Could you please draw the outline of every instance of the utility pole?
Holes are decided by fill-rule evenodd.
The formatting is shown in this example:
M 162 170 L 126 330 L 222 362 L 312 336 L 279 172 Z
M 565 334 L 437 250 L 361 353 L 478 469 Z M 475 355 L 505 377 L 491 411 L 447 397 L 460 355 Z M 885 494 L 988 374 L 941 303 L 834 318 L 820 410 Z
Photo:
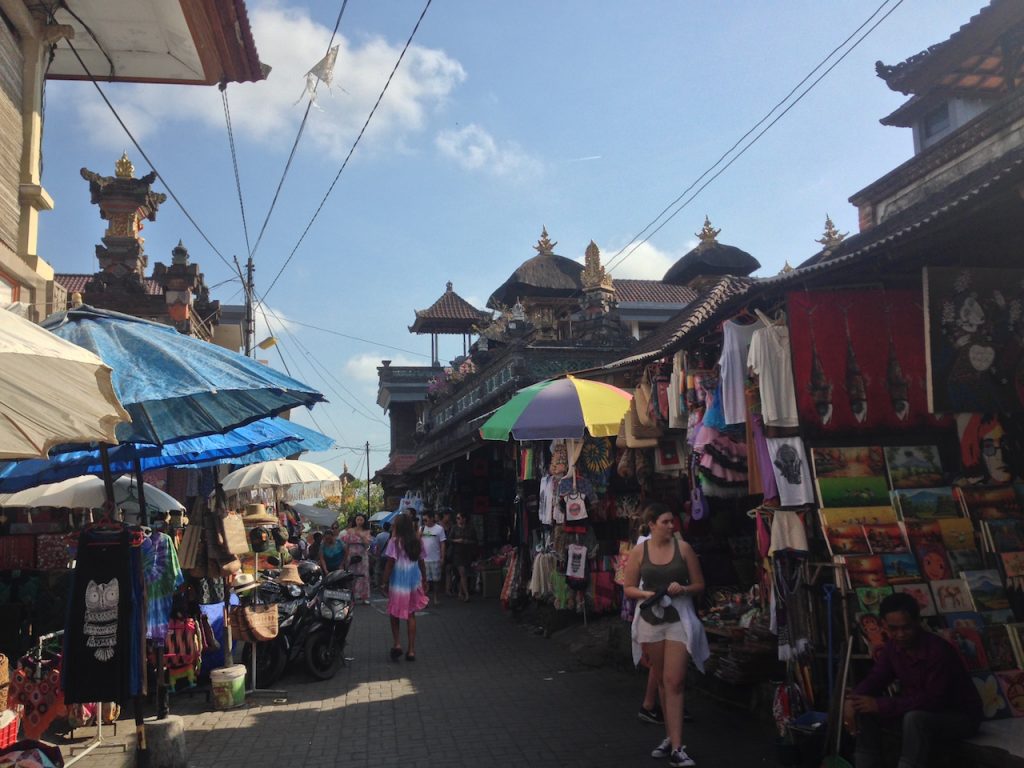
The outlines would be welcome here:
M 371 491 L 370 487 L 371 481 L 370 456 L 370 445 L 368 441 L 366 441 L 365 449 L 366 451 L 367 479 L 367 521 L 373 512 L 371 508 Z
M 246 265 L 245 300 L 245 355 L 252 358 L 254 351 L 255 340 L 254 295 L 254 263 L 251 255 L 249 255 Z

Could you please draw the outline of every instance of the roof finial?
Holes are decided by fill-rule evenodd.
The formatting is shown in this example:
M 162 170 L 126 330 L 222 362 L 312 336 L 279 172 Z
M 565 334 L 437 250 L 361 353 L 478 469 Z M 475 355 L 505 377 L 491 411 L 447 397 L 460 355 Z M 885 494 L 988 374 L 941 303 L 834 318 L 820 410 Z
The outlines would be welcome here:
M 696 234 L 700 241 L 698 247 L 703 248 L 708 247 L 717 243 L 717 236 L 721 231 L 721 229 L 716 229 L 712 226 L 708 216 L 706 215 L 702 231 Z
M 835 226 L 829 215 L 826 213 L 825 228 L 823 237 L 815 240 L 815 241 L 823 246 L 823 251 L 830 253 L 844 240 L 848 233 L 840 233 Z
M 538 242 L 533 248 L 537 251 L 539 255 L 553 255 L 553 249 L 557 242 L 552 242 L 546 230 L 546 226 L 542 226 L 542 234 Z
M 611 276 L 607 274 L 605 269 L 600 260 L 600 251 L 595 242 L 591 240 L 585 252 L 585 267 L 581 276 L 581 280 L 584 290 L 603 288 L 611 289 L 613 284 Z
M 120 159 L 115 162 L 115 174 L 117 178 L 129 179 L 134 178 L 134 167 L 125 150 Z
M 446 292 L 450 293 L 451 292 L 453 291 L 453 285 L 452 281 L 448 280 L 446 284 Z
M 783 268 L 779 272 L 780 275 L 787 274 L 794 271 L 794 268 L 790 264 L 787 259 L 784 264 Z

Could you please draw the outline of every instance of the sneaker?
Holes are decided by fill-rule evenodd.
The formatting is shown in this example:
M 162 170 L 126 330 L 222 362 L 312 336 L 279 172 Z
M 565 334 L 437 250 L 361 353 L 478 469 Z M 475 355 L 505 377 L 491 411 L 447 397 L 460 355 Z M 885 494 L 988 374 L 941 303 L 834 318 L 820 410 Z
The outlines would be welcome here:
M 638 719 L 644 722 L 655 724 L 664 724 L 663 716 L 659 707 L 655 707 L 651 709 L 646 709 L 642 705 L 637 714 Z
M 654 758 L 662 758 L 669 757 L 672 753 L 672 748 L 670 738 L 665 738 L 659 745 L 652 750 L 651 755 Z
M 674 768 L 676 767 L 695 766 L 696 764 L 694 760 L 687 755 L 684 745 L 672 751 L 669 757 L 668 765 Z

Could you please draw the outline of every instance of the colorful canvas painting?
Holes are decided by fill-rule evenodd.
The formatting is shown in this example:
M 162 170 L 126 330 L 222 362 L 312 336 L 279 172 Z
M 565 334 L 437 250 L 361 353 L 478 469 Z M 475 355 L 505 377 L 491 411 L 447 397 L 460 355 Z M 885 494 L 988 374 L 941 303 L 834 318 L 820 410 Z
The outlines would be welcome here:
M 980 553 L 977 549 L 960 549 L 946 551 L 952 569 L 954 573 L 959 573 L 966 570 L 977 570 L 983 568 L 983 560 Z
M 914 556 L 908 553 L 900 554 L 884 554 L 879 556 L 883 566 L 885 578 L 890 585 L 918 582 L 923 578 Z
M 972 519 L 976 521 L 1013 518 L 1020 519 L 1024 516 L 1021 503 L 1013 487 L 1009 486 L 963 486 L 956 488 L 956 495 L 962 507 Z
M 999 554 L 1002 562 L 1003 570 L 1007 579 L 1020 577 L 1024 577 L 1024 552 L 1004 552 Z
M 957 517 L 959 518 L 943 518 L 938 521 L 942 534 L 943 543 L 948 550 L 976 549 L 975 533 L 971 520 L 967 518 Z
M 996 519 L 983 521 L 983 525 L 988 532 L 989 539 L 996 552 L 1007 552 L 1024 551 L 1024 520 L 1009 519 Z
M 973 607 L 970 594 L 965 583 L 962 579 L 943 579 L 929 582 L 935 601 L 935 606 L 941 614 L 971 610 Z
M 870 525 L 895 523 L 899 520 L 896 511 L 890 506 L 880 506 L 876 507 L 844 507 L 823 509 L 819 510 L 823 527 L 839 525 L 858 524 Z
M 963 571 L 962 576 L 966 583 L 978 611 L 992 611 L 1009 609 L 1009 600 L 998 571 L 994 569 L 985 569 L 986 570 Z
M 855 591 L 857 596 L 859 608 L 863 612 L 878 615 L 881 602 L 886 596 L 893 593 L 893 587 L 857 587 Z
M 955 629 L 961 627 L 973 629 L 980 632 L 986 627 L 987 623 L 981 613 L 974 611 L 963 611 L 944 614 L 945 626 L 950 629 Z
M 933 413 L 1024 411 L 1024 348 L 1018 342 L 1017 325 L 1024 300 L 1024 270 L 961 267 L 949 268 L 926 267 L 923 271 L 924 294 L 928 320 L 926 338 L 928 410 Z
M 1017 665 L 1013 647 L 1007 629 L 1005 625 L 992 625 L 982 628 L 982 638 L 985 646 L 990 668 L 994 671 L 1007 671 L 1016 669 Z
M 788 318 L 797 403 L 801 426 L 816 434 L 865 434 L 935 425 L 938 421 L 928 413 L 927 401 L 923 302 L 919 289 L 859 289 L 855 290 L 795 291 L 787 294 Z M 868 306 L 873 311 L 857 311 Z
M 1024 426 L 1022 414 L 988 413 L 957 413 L 955 417 L 960 446 L 960 473 L 965 484 L 1008 485 L 1020 479 L 1024 473 L 1020 452 L 1015 450 L 1011 436 L 1020 434 Z
M 989 671 L 977 671 L 970 674 L 977 689 L 982 702 L 983 717 L 988 720 L 1009 718 L 1013 716 L 1002 689 L 995 674 Z
M 917 547 L 923 544 L 942 544 L 942 535 L 940 527 L 937 520 L 907 520 L 903 525 L 909 543 L 912 549 L 916 551 Z
M 873 556 L 848 556 L 844 559 L 851 586 L 877 587 L 886 586 L 888 582 L 881 556 Z
M 872 554 L 895 553 L 909 552 L 902 530 L 898 523 L 893 523 L 882 525 L 867 525 L 863 526 Z
M 996 671 L 995 675 L 998 679 L 1001 690 L 1014 717 L 1024 717 L 1024 671 L 1017 669 L 1013 670 Z
M 882 506 L 889 501 L 887 480 L 885 474 L 884 456 L 880 447 L 825 448 L 817 447 L 812 449 L 812 458 L 821 506 L 831 507 Z
M 883 448 L 889 475 L 891 487 L 895 489 L 908 488 L 922 488 L 943 486 L 945 482 L 939 452 L 937 446 L 930 445 L 926 446 L 890 446 Z
M 861 525 L 840 525 L 825 529 L 826 540 L 833 555 L 866 555 L 872 553 Z
M 937 614 L 933 596 L 927 583 L 913 583 L 911 584 L 896 584 L 892 587 L 895 592 L 903 592 L 909 594 L 915 598 L 919 604 L 921 616 L 926 617 L 936 616 Z
M 943 488 L 910 489 L 902 489 L 893 492 L 893 501 L 903 520 L 918 519 L 930 519 L 960 516 L 960 508 L 951 488 Z
M 981 636 L 978 630 L 972 627 L 961 626 L 954 629 L 941 630 L 940 635 L 954 646 L 969 671 L 977 671 L 989 669 L 989 662 Z
M 857 625 L 871 655 L 875 657 L 889 639 L 884 623 L 877 615 L 870 613 L 858 613 L 856 617 Z
M 942 544 L 922 544 L 915 548 L 915 555 L 923 576 L 928 581 L 951 579 L 953 575 L 952 569 L 947 556 L 946 550 Z

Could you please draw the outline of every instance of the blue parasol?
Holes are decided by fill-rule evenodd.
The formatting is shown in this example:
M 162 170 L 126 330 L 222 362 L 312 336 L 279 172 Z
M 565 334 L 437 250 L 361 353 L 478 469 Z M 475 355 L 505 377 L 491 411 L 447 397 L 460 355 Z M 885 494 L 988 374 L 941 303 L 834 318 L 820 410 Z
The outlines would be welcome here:
M 311 406 L 326 399 L 320 392 L 252 359 L 201 340 L 180 334 L 173 327 L 86 305 L 48 317 L 42 326 L 63 339 L 95 352 L 113 371 L 113 388 L 133 421 L 119 426 L 116 433 L 120 442 L 159 444 L 188 437 L 217 434 L 299 406 Z
M 111 473 L 116 474 L 134 472 L 136 457 L 143 471 L 167 467 L 193 468 L 226 462 L 242 464 L 309 451 L 327 450 L 333 443 L 332 439 L 312 430 L 276 416 L 239 427 L 222 434 L 166 442 L 162 445 L 123 443 L 108 449 Z M 100 474 L 103 470 L 99 448 L 54 452 L 50 458 L 0 463 L 0 492 L 9 493 L 42 484 L 55 482 L 86 474 Z

